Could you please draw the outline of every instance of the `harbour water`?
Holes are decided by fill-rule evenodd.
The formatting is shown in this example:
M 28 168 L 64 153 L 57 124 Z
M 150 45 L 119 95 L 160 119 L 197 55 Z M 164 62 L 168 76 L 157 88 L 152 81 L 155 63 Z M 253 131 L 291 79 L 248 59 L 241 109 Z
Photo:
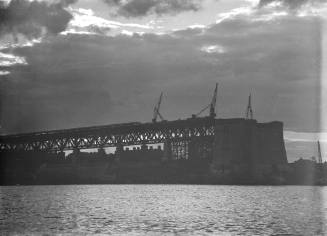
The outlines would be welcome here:
M 327 187 L 295 186 L 215 186 L 193 185 L 60 185 L 56 186 L 0 186 L 0 226 L 1 234 L 98 234 L 131 235 L 240 235 L 327 235 L 327 221 Z

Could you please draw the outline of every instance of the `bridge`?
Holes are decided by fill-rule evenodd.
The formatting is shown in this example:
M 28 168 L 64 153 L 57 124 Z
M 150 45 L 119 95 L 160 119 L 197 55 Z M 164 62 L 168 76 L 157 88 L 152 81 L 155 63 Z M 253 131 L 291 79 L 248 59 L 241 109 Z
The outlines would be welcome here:
M 218 83 L 216 83 L 212 99 L 210 103 L 198 113 L 192 116 L 192 118 L 182 120 L 166 121 L 160 113 L 160 109 L 163 93 L 160 94 L 159 100 L 154 109 L 153 119 L 151 123 L 144 123 L 136 122 L 79 128 L 30 133 L 4 136 L 0 136 L 0 152 L 42 151 L 49 152 L 62 152 L 68 150 L 93 149 L 95 148 L 102 149 L 108 147 L 116 147 L 116 152 L 122 151 L 124 146 L 153 144 L 158 143 L 164 143 L 165 150 L 170 150 L 174 149 L 181 155 L 188 155 L 189 146 L 200 147 L 211 150 L 215 131 L 215 110 L 217 95 Z M 197 117 L 202 113 L 209 108 L 209 116 L 203 117 Z M 162 121 L 157 121 L 158 116 Z
M 116 147 L 115 153 L 119 156 L 124 150 L 124 146 L 140 145 L 144 147 L 149 144 L 164 143 L 164 159 L 171 159 L 213 158 L 218 162 L 224 163 L 228 160 L 236 162 L 247 160 L 247 162 L 278 163 L 283 163 L 287 162 L 283 136 L 283 123 L 278 121 L 266 123 L 259 123 L 253 119 L 253 113 L 251 105 L 251 94 L 249 97 L 247 110 L 245 118 L 227 119 L 216 119 L 215 107 L 216 103 L 218 83 L 216 85 L 211 102 L 198 113 L 187 119 L 183 119 L 168 121 L 163 118 L 159 111 L 162 98 L 162 93 L 154 110 L 152 122 L 144 123 L 136 122 L 89 127 L 57 130 L 0 136 L 0 153 L 22 153 L 26 152 L 45 153 L 56 153 L 63 155 L 64 151 L 71 150 L 78 153 L 82 149 L 103 149 L 109 147 Z M 210 110 L 208 116 L 200 117 L 198 116 L 206 110 Z M 157 121 L 158 116 L 162 121 Z
M 62 152 L 67 150 L 115 147 L 161 143 L 174 142 L 187 142 L 195 139 L 208 138 L 212 139 L 214 135 L 215 119 L 211 117 L 204 117 L 200 118 L 191 118 L 182 120 L 166 121 L 147 123 L 141 123 L 137 122 L 99 126 L 48 131 L 12 135 L 0 136 L 0 152 L 17 151 L 33 151 Z

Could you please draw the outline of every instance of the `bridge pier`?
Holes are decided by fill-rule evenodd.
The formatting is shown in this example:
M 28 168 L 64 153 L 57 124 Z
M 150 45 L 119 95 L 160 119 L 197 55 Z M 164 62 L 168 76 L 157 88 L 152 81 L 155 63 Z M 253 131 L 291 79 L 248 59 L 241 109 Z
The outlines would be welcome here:
M 123 144 L 119 143 L 118 143 L 116 147 L 115 153 L 115 157 L 118 161 L 120 159 L 124 151 L 124 147 Z
M 189 154 L 188 159 L 193 160 L 195 160 L 199 158 L 199 152 L 196 138 L 192 137 L 190 141 L 189 140 L 188 145 L 189 149 L 188 156 Z
M 65 159 L 65 152 L 61 151 L 57 153 L 58 157 L 61 159 Z
M 165 161 L 171 160 L 172 158 L 172 149 L 171 142 L 168 138 L 166 141 L 165 139 L 164 146 L 163 150 L 164 148 L 163 152 L 164 150 L 164 152 L 162 160 Z
M 75 164 L 77 163 L 79 155 L 80 155 L 80 149 L 76 148 L 73 149 L 72 158 L 72 163 Z
M 106 155 L 105 151 L 103 147 L 99 147 L 101 148 L 98 148 L 97 152 L 100 157 L 101 155 L 101 157 Z
M 141 150 L 144 151 L 148 150 L 148 145 L 147 147 L 146 143 L 143 143 L 141 146 Z
M 171 146 L 172 154 L 172 159 L 176 160 L 181 159 L 188 159 L 189 157 L 189 145 L 188 141 L 184 140 L 175 140 L 177 141 L 173 141 Z

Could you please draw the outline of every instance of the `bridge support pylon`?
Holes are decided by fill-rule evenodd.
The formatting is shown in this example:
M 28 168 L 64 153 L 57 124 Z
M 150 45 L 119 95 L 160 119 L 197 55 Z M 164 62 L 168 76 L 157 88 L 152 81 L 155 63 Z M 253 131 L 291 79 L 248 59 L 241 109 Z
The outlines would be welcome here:
M 118 143 L 116 147 L 115 156 L 118 161 L 121 157 L 124 151 L 124 147 L 123 144 L 119 143 Z
M 61 159 L 65 159 L 65 152 L 61 151 L 60 150 L 57 154 L 57 156 Z
M 99 147 L 101 148 L 98 148 L 97 152 L 99 156 L 105 156 L 106 154 L 106 153 L 103 147 Z
M 80 152 L 81 151 L 77 148 L 74 148 L 73 151 L 72 159 L 72 163 L 75 164 L 77 163 Z
M 141 146 L 141 150 L 144 151 L 148 150 L 148 147 L 146 143 L 143 143 Z
M 166 161 L 173 159 L 172 158 L 172 149 L 171 142 L 168 138 L 164 143 L 164 147 L 163 150 L 164 148 L 163 152 L 164 151 L 163 155 L 163 159 L 161 160 Z

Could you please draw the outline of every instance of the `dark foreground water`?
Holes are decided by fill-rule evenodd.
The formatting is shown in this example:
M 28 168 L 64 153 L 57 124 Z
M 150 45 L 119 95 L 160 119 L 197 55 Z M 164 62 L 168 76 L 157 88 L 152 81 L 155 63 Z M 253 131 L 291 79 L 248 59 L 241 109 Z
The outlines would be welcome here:
M 153 235 L 169 234 L 186 235 L 276 235 L 280 234 L 297 235 L 327 235 L 327 207 L 327 187 L 304 187 L 290 186 L 276 187 L 258 186 L 254 187 L 242 186 L 213 186 L 167 185 L 72 185 L 70 186 L 22 186 L 0 187 L 0 203 L 1 211 L 0 228 L 2 234 L 44 234 L 86 234 Z

